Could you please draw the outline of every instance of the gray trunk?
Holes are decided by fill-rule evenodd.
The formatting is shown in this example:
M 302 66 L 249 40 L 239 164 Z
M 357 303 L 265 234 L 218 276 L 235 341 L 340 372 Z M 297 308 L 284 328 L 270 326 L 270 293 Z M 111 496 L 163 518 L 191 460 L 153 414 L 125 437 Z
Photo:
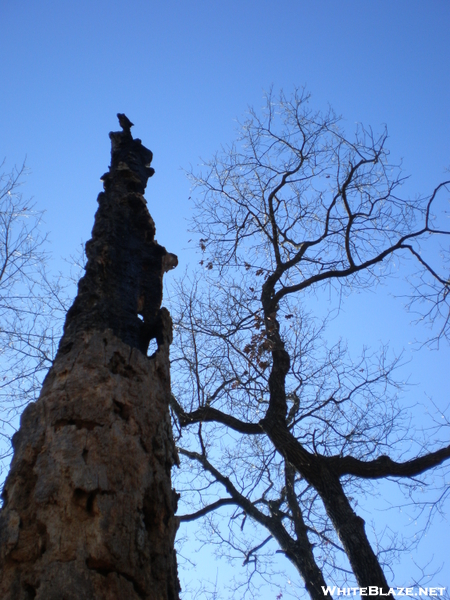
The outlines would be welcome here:
M 177 600 L 179 592 L 174 544 L 176 528 L 176 494 L 171 490 L 170 469 L 177 459 L 172 437 L 168 408 L 170 393 L 169 348 L 172 339 L 170 313 L 161 308 L 163 272 L 176 265 L 177 259 L 154 241 L 155 227 L 142 196 L 149 176 L 152 153 L 131 137 L 129 120 L 123 115 L 118 116 L 124 132 L 111 133 L 112 155 L 110 171 L 103 176 L 105 192 L 101 193 L 92 236 L 86 247 L 88 262 L 73 305 L 68 313 L 62 340 L 54 363 L 45 380 L 39 400 L 24 409 L 20 429 L 13 438 L 14 456 L 3 494 L 4 505 L 0 513 L 0 598 L 7 600 L 115 600 L 120 599 Z M 150 339 L 156 339 L 159 349 L 150 357 L 146 357 Z

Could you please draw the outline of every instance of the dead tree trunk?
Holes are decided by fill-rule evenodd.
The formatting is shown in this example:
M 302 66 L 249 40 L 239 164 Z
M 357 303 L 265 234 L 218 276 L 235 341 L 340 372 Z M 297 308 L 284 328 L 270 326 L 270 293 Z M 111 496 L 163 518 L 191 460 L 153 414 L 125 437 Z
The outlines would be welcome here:
M 151 170 L 152 153 L 130 134 L 131 124 L 124 115 L 118 115 L 123 131 L 109 134 L 112 142 L 111 168 L 103 177 L 105 191 L 101 193 L 91 240 L 86 245 L 88 262 L 73 305 L 69 311 L 56 359 L 46 378 L 38 401 L 27 406 L 22 416 L 20 429 L 13 438 L 14 456 L 3 494 L 4 505 L 0 513 L 0 598 L 7 600 L 178 600 L 179 589 L 174 548 L 176 496 L 171 488 L 170 469 L 177 459 L 171 433 L 168 406 L 170 394 L 169 347 L 171 340 L 171 319 L 166 309 L 161 309 L 163 272 L 177 265 L 177 259 L 154 240 L 155 228 L 143 195 Z M 152 356 L 146 357 L 150 339 L 157 339 L 158 349 Z

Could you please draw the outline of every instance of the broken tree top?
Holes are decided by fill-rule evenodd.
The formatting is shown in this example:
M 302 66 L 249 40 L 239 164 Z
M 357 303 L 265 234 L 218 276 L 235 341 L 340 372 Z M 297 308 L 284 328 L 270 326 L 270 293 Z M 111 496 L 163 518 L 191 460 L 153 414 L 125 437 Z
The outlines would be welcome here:
M 110 134 L 112 145 L 111 165 L 104 179 L 104 191 L 100 193 L 91 240 L 86 245 L 86 273 L 79 283 L 77 297 L 67 314 L 64 332 L 56 358 L 45 380 L 39 399 L 29 404 L 22 415 L 20 428 L 13 438 L 14 456 L 2 494 L 4 504 L 0 512 L 0 600 L 156 600 L 179 600 L 179 590 L 174 543 L 177 521 L 174 517 L 177 497 L 171 488 L 170 469 L 177 460 L 169 417 L 171 320 L 168 311 L 161 307 L 163 273 L 176 265 L 178 259 L 155 241 L 155 227 L 143 194 L 149 176 L 152 153 L 130 135 L 131 122 L 123 115 L 118 115 L 123 131 Z M 147 358 L 148 344 L 153 337 L 158 341 L 158 350 Z
M 123 130 L 122 132 L 110 132 L 109 136 L 112 142 L 111 161 L 111 166 L 109 171 L 102 176 L 105 188 L 107 188 L 113 174 L 120 170 L 124 171 L 123 175 L 130 177 L 130 186 L 134 180 L 135 191 L 144 194 L 148 179 L 154 174 L 154 169 L 150 167 L 153 156 L 152 152 L 143 145 L 140 139 L 133 139 L 131 132 L 131 128 L 134 124 L 122 113 L 117 113 L 119 123 Z
M 86 243 L 87 266 L 86 273 L 79 283 L 77 298 L 68 313 L 60 348 L 70 347 L 76 337 L 89 330 L 101 331 L 109 329 L 125 343 L 146 353 L 151 339 L 156 338 L 158 344 L 163 344 L 165 335 L 170 336 L 164 329 L 165 311 L 161 310 L 163 273 L 177 265 L 177 257 L 155 241 L 155 224 L 148 211 L 146 202 L 143 196 L 148 180 L 155 172 L 150 166 L 153 156 L 152 152 L 143 145 L 140 139 L 133 139 L 131 132 L 132 123 L 124 114 L 118 113 L 118 119 L 123 131 L 110 133 L 111 145 L 111 165 L 108 172 L 102 176 L 104 191 L 98 195 L 99 208 L 96 214 L 91 240 Z

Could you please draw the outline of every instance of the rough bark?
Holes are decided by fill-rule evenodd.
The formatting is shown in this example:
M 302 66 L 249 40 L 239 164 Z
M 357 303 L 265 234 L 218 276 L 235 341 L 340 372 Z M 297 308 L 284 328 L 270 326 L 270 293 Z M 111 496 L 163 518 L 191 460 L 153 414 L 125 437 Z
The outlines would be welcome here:
M 87 253 L 86 273 L 79 284 L 78 296 L 68 314 L 57 357 L 45 380 L 39 400 L 24 409 L 20 429 L 13 438 L 14 456 L 3 494 L 4 505 L 0 513 L 0 597 L 9 600 L 115 600 L 119 599 L 178 600 L 179 588 L 173 544 L 176 530 L 176 494 L 171 490 L 170 470 L 177 458 L 172 438 L 168 408 L 170 397 L 169 347 L 172 335 L 170 315 L 161 307 L 163 272 L 176 265 L 176 259 L 154 240 L 155 229 L 143 195 L 149 175 L 152 153 L 131 137 L 129 120 L 123 115 L 118 116 L 124 132 L 111 133 L 112 155 L 110 171 L 103 176 L 105 191 L 98 196 L 99 207 Z M 146 356 L 150 339 L 158 341 L 158 350 L 150 357 Z

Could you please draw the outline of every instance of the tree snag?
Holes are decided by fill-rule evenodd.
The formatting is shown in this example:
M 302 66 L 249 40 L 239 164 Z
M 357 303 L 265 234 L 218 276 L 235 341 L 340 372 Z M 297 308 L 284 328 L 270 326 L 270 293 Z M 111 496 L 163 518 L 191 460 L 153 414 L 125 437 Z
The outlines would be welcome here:
M 169 312 L 161 306 L 163 273 L 177 265 L 177 258 L 154 240 L 155 228 L 143 195 L 149 177 L 155 172 L 150 166 L 153 154 L 130 134 L 131 122 L 123 115 L 118 115 L 123 131 L 110 133 L 112 145 L 111 169 L 102 177 L 105 191 L 101 192 L 91 240 L 86 244 L 87 262 L 86 273 L 79 283 L 77 297 L 67 315 L 64 332 L 55 361 L 46 378 L 38 402 L 29 404 L 22 415 L 20 428 L 13 438 L 14 456 L 3 492 L 3 507 L 0 513 L 0 597 L 6 600 L 139 600 L 178 600 L 179 588 L 174 548 L 176 495 L 171 488 L 170 470 L 177 458 L 172 438 L 168 407 L 170 395 L 169 346 L 173 338 Z M 158 350 L 147 358 L 150 339 L 157 339 Z

